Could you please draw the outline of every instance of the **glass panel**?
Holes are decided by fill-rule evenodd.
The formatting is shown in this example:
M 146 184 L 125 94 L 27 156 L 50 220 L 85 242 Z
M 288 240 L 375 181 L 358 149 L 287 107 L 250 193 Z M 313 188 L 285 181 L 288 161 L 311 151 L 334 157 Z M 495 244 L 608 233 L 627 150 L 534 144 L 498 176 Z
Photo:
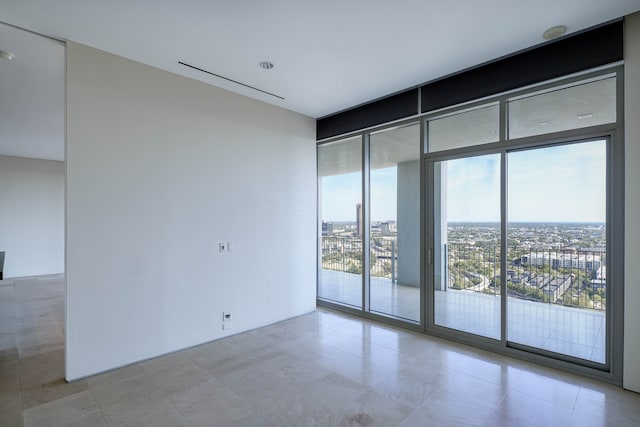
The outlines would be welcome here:
M 600 363 L 605 363 L 606 321 L 606 140 L 508 153 L 508 218 L 508 340 Z
M 360 136 L 318 147 L 318 162 L 320 213 L 321 224 L 319 273 L 318 278 L 318 297 L 340 303 L 358 307 L 362 307 L 362 236 L 363 228 L 361 212 L 362 174 L 362 144 Z
M 452 115 L 437 119 L 428 122 L 428 142 L 425 149 L 429 152 L 434 152 L 494 142 L 499 141 L 499 108 L 498 104 L 494 104 L 456 113 Z
M 509 139 L 543 134 L 616 122 L 616 77 L 610 77 L 602 80 L 581 84 L 567 88 L 534 95 L 508 102 L 509 118 Z
M 417 123 L 371 135 L 370 140 L 370 233 L 370 260 L 371 264 L 370 279 L 370 310 L 416 321 L 420 320 L 420 159 L 420 125 Z
M 435 285 L 434 298 L 435 324 L 500 340 L 501 326 L 501 308 L 499 282 L 500 270 L 500 154 L 482 156 L 444 161 L 434 163 L 434 225 L 435 249 L 434 253 Z

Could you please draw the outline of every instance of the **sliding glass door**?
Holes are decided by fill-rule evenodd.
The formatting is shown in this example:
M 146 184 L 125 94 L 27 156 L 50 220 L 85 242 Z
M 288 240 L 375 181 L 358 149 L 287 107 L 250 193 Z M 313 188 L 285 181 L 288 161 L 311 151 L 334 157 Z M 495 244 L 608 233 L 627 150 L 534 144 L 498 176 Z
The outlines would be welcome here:
M 434 299 L 434 324 L 499 340 L 501 331 L 500 270 L 501 215 L 500 206 L 500 154 L 478 156 L 434 162 L 434 172 L 438 178 L 439 184 L 433 200 L 436 235 L 436 253 L 440 254 L 436 267 Z
M 433 301 L 434 325 L 507 342 L 514 346 L 551 353 L 601 364 L 606 364 L 607 320 L 607 144 L 606 138 L 586 141 L 551 145 L 547 142 L 527 148 L 500 151 L 496 153 L 429 162 L 434 188 L 432 193 L 434 253 L 441 255 L 433 258 Z
M 431 308 L 428 325 L 447 335 L 466 334 L 468 339 L 489 342 L 603 370 L 611 370 L 614 363 L 620 363 L 620 340 L 613 335 L 621 317 L 611 300 L 621 301 L 621 293 L 612 278 L 620 274 L 619 247 L 611 238 L 621 233 L 622 225 L 611 218 L 620 218 L 623 157 L 620 141 L 615 141 L 619 103 L 616 75 L 594 73 L 591 77 L 506 96 L 488 102 L 443 112 L 426 119 L 425 167 L 427 172 L 427 276 Z
M 508 254 L 507 277 L 508 296 L 507 337 L 509 341 L 599 363 L 605 363 L 606 323 L 606 253 L 607 243 L 606 223 L 607 143 L 604 139 L 588 142 L 512 152 L 508 154 Z

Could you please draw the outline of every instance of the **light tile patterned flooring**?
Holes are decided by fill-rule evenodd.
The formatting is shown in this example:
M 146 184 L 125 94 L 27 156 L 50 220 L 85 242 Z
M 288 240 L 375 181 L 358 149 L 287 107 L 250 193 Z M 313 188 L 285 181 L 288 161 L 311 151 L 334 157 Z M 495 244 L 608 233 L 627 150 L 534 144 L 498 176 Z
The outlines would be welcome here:
M 601 363 L 605 363 L 606 332 L 604 311 L 588 310 L 536 302 L 509 297 L 508 302 L 508 339 L 514 342 Z M 445 292 L 435 291 L 435 324 L 495 339 L 500 339 L 500 297 L 476 292 L 451 290 Z M 418 321 L 420 317 L 420 288 L 392 284 L 388 278 L 371 278 L 370 305 L 372 311 Z M 360 307 L 362 299 L 361 295 L 362 279 L 360 275 L 321 269 L 318 294 L 325 299 Z
M 313 313 L 68 384 L 63 379 L 63 352 L 60 343 L 63 286 L 61 276 L 0 281 L 0 309 L 3 343 L 0 349 L 0 426 L 397 426 L 485 425 L 490 426 L 631 426 L 640 423 L 640 395 L 613 386 L 460 345 L 338 313 L 320 309 Z

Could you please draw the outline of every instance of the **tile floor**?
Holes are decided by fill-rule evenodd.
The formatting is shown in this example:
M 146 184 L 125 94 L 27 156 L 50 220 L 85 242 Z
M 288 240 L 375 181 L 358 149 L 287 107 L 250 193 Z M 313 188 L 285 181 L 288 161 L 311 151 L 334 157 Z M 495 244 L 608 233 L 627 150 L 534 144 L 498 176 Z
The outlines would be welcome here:
M 63 350 L 60 346 L 63 285 L 61 276 L 0 281 L 0 312 L 2 344 L 0 351 L 0 426 L 399 426 L 450 426 L 458 425 L 515 426 L 640 426 L 640 395 L 619 388 L 460 345 L 322 309 L 313 313 L 68 384 L 63 380 Z

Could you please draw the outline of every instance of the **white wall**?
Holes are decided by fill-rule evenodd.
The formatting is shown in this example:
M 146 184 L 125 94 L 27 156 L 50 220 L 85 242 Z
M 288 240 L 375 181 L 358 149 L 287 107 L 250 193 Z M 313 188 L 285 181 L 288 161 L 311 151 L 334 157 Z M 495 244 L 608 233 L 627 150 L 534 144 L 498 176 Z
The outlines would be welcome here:
M 625 160 L 625 316 L 623 386 L 628 389 L 640 392 L 640 261 L 640 119 L 640 13 L 636 13 L 625 18 Z
M 64 162 L 56 161 L 0 156 L 0 251 L 5 251 L 4 278 L 8 278 L 60 273 L 64 272 Z
M 310 118 L 71 42 L 67 43 L 67 307 L 66 378 L 71 380 L 306 313 L 315 310 L 315 219 L 316 215 L 315 172 L 315 120 Z M 221 331 L 221 311 L 233 312 L 233 330 Z M 232 242 L 232 252 L 219 254 L 217 242 Z

